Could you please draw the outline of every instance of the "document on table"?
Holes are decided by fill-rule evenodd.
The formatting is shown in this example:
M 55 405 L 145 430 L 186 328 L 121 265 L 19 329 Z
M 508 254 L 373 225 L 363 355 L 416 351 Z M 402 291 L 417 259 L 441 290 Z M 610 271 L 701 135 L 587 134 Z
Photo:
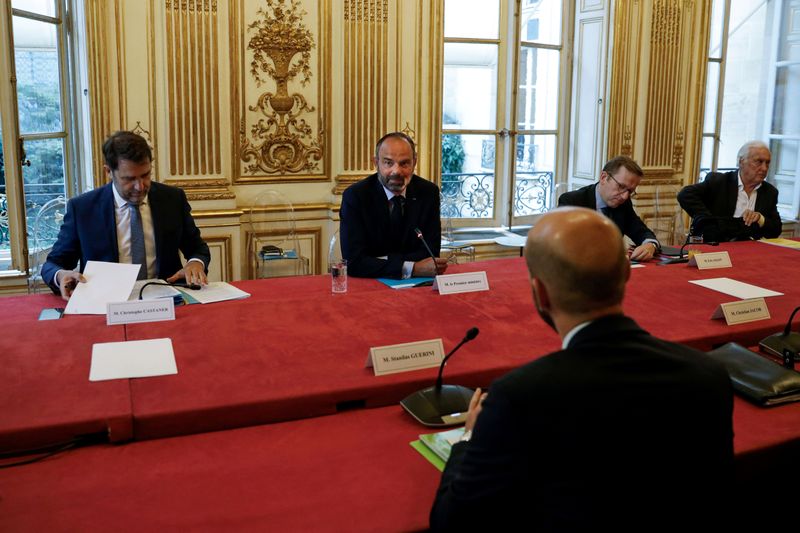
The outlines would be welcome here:
M 225 282 L 212 282 L 198 290 L 186 289 L 182 288 L 178 289 L 191 300 L 204 304 L 230 300 L 247 298 L 251 295 Z
M 167 338 L 146 340 L 105 343 L 98 343 L 93 345 L 89 381 L 97 381 L 177 374 L 177 369 L 171 339 Z
M 139 300 L 140 292 L 142 295 L 142 300 L 153 300 L 163 298 L 173 298 L 182 294 L 172 286 L 165 285 L 166 281 L 158 279 L 148 279 L 146 280 L 140 280 L 136 281 L 128 299 L 130 301 Z M 142 292 L 142 287 L 148 283 L 155 283 L 152 285 L 148 285 Z
M 729 278 L 724 277 L 722 278 L 715 278 L 709 279 L 688 281 L 691 283 L 735 297 L 742 299 L 748 299 L 783 295 L 783 293 L 778 292 L 734 280 Z
M 140 265 L 115 263 L 95 261 L 88 261 L 83 274 L 86 281 L 85 283 L 78 283 L 65 308 L 64 314 L 92 314 L 105 315 L 107 311 L 107 304 L 111 302 L 122 302 L 127 301 L 140 270 Z
M 790 240 L 792 239 L 776 238 L 772 239 L 762 239 L 757 242 L 795 249 L 800 249 L 800 241 Z

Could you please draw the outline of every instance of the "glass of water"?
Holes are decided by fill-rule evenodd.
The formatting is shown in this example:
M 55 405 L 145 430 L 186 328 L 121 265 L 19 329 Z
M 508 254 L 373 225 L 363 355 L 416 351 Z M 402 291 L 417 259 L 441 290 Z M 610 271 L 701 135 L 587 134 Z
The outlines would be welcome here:
M 330 269 L 332 280 L 332 293 L 347 293 L 347 261 L 344 259 L 336 259 L 331 261 Z

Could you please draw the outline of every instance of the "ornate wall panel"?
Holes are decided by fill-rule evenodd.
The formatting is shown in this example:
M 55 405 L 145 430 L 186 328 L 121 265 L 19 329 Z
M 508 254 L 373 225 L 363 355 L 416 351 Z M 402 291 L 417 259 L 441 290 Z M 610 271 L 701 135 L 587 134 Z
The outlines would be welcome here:
M 329 0 L 240 0 L 233 3 L 231 13 L 232 57 L 237 59 L 232 65 L 233 122 L 239 128 L 233 151 L 237 155 L 234 167 L 234 180 L 238 183 L 287 182 L 329 179 L 326 146 L 327 125 L 326 120 L 329 95 L 328 22 Z
M 165 32 L 167 92 L 167 114 L 169 137 L 169 174 L 175 176 L 199 176 L 222 174 L 220 126 L 220 112 L 218 50 L 219 40 L 217 14 L 217 0 L 165 0 Z

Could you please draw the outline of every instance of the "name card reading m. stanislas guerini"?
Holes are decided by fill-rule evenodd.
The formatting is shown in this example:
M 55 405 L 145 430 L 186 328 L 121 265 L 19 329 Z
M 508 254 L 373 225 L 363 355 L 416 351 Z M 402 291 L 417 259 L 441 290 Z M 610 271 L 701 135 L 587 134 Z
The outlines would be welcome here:
M 692 255 L 688 263 L 689 266 L 697 266 L 699 270 L 723 268 L 729 268 L 733 266 L 728 252 L 724 251 L 722 252 L 715 252 L 699 253 Z
M 717 308 L 711 318 L 714 319 L 720 319 L 724 317 L 728 325 L 733 325 L 751 322 L 760 320 L 769 319 L 770 315 L 764 298 L 754 298 L 745 300 L 723 303 Z
M 442 340 L 436 339 L 378 347 L 372 347 L 365 366 L 372 367 L 376 376 L 385 375 L 439 366 L 444 356 Z
M 485 271 L 473 272 L 436 276 L 433 286 L 433 290 L 438 290 L 440 294 L 450 294 L 471 292 L 484 291 L 489 290 L 488 279 Z
M 174 303 L 173 298 L 162 298 L 153 300 L 136 300 L 121 302 L 107 304 L 107 325 L 111 325 L 150 322 L 169 320 L 175 320 Z

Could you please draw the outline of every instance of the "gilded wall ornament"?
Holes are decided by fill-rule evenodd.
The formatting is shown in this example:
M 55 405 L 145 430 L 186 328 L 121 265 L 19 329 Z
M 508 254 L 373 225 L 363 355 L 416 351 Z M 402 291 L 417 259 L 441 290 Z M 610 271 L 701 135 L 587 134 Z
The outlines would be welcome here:
M 271 79 L 276 83 L 275 93 L 265 92 L 259 96 L 256 105 L 248 106 L 249 111 L 260 112 L 264 117 L 250 127 L 250 139 L 241 131 L 241 159 L 248 164 L 245 169 L 249 173 L 291 173 L 310 172 L 316 169 L 322 157 L 323 132 L 315 137 L 311 126 L 300 116 L 316 111 L 300 93 L 289 94 L 288 83 L 298 77 L 301 85 L 307 85 L 311 79 L 310 52 L 315 47 L 313 35 L 302 22 L 302 16 L 306 14 L 301 8 L 298 0 L 266 0 L 266 9 L 260 8 L 257 13 L 260 18 L 248 24 L 248 33 L 252 34 L 247 47 L 253 54 L 249 72 L 259 87 Z

